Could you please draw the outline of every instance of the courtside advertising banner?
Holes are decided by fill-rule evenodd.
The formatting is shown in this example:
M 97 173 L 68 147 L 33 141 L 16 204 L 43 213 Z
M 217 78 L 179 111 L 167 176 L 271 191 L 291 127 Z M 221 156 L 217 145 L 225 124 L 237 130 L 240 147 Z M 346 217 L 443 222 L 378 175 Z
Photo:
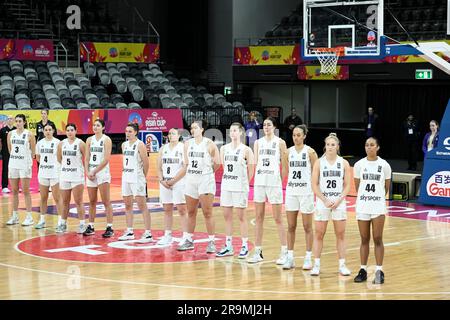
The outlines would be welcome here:
M 234 64 L 237 65 L 294 65 L 298 64 L 299 58 L 299 45 L 293 46 L 260 46 L 238 47 L 234 48 Z
M 84 46 L 80 44 L 80 58 L 84 63 L 89 57 L 90 62 L 99 62 L 122 63 L 151 63 L 159 61 L 160 52 L 158 44 L 148 43 L 111 43 L 89 42 L 83 42 Z M 89 56 L 88 54 L 84 47 L 89 51 Z
M 438 146 L 426 154 L 420 192 L 419 202 L 426 204 L 445 206 L 450 206 L 450 100 L 441 123 Z
M 148 154 L 149 153 L 158 153 L 160 149 L 162 146 L 163 140 L 163 136 L 162 132 L 142 131 L 141 130 L 138 134 L 138 138 L 146 144 Z
M 54 61 L 54 55 L 53 40 L 31 40 L 9 39 L 0 39 L 0 60 L 18 60 L 23 61 L 27 60 L 36 61 Z
M 49 119 L 55 123 L 59 135 L 65 135 L 65 127 L 67 123 L 74 123 L 77 127 L 77 134 L 93 134 L 93 122 L 99 118 L 105 120 L 105 133 L 124 133 L 127 123 L 137 123 L 140 130 L 145 131 L 167 132 L 173 127 L 182 128 L 183 124 L 181 110 L 175 109 L 149 109 L 137 110 L 50 110 Z M 27 117 L 28 129 L 34 132 L 36 128 L 36 124 L 41 120 L 41 114 L 40 110 L 20 111 L 0 111 L 0 128 L 6 125 L 7 116 L 11 114 L 14 118 L 17 114 L 23 114 Z

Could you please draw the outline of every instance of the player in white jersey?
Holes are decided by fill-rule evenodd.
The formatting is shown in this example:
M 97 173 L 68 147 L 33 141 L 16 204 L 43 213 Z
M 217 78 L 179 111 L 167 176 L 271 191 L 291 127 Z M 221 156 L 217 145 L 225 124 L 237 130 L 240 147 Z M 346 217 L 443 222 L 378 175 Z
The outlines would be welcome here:
M 57 150 L 60 140 L 54 137 L 54 130 L 51 124 L 47 123 L 43 128 L 44 138 L 39 141 L 36 146 L 36 159 L 39 166 L 38 176 L 40 197 L 40 212 L 41 214 L 39 223 L 35 225 L 35 229 L 41 229 L 46 227 L 45 217 L 48 207 L 48 199 L 50 188 L 51 188 L 53 198 L 57 211 L 59 219 L 61 219 L 61 199 L 59 185 L 60 166 L 57 160 Z
M 114 232 L 112 228 L 113 224 L 113 214 L 110 196 L 110 189 L 111 177 L 109 164 L 112 147 L 112 143 L 111 138 L 104 134 L 105 124 L 102 119 L 95 119 L 93 126 L 94 136 L 89 137 L 86 142 L 86 149 L 85 166 L 87 169 L 87 178 L 86 182 L 89 198 L 89 223 L 83 235 L 86 236 L 95 235 L 94 225 L 96 213 L 98 190 L 100 193 L 102 201 L 105 208 L 107 223 L 105 232 L 102 235 L 103 238 L 109 238 L 113 236 Z
M 82 234 L 86 230 L 85 217 L 85 213 L 83 201 L 83 197 L 85 180 L 85 171 L 84 162 L 86 146 L 83 141 L 76 137 L 76 125 L 72 123 L 66 124 L 66 134 L 67 138 L 62 141 L 58 146 L 57 155 L 58 162 L 60 163 L 60 181 L 59 185 L 62 197 L 61 220 L 57 227 L 56 232 L 59 233 L 63 233 L 67 231 L 67 219 L 69 212 L 70 203 L 72 194 L 76 205 L 79 221 L 79 227 L 77 231 L 78 234 Z
M 194 250 L 194 244 L 193 235 L 195 230 L 197 211 L 200 202 L 204 217 L 209 239 L 206 251 L 208 253 L 216 253 L 215 240 L 215 228 L 212 209 L 216 190 L 215 179 L 215 172 L 220 166 L 220 156 L 218 148 L 212 140 L 202 136 L 207 125 L 205 120 L 200 121 L 196 121 L 191 124 L 191 134 L 193 138 L 185 142 L 184 151 L 185 162 L 188 165 L 185 180 L 185 193 L 188 215 L 188 229 L 187 238 L 178 246 L 177 250 L 181 251 Z
M 285 141 L 275 135 L 276 124 L 275 119 L 269 117 L 263 121 L 263 128 L 265 136 L 255 142 L 254 149 L 256 168 L 254 183 L 254 196 L 256 220 L 256 229 L 255 252 L 247 263 L 257 263 L 263 261 L 262 248 L 263 227 L 266 197 L 272 206 L 272 214 L 276 223 L 279 237 L 281 244 L 281 251 L 279 259 L 275 260 L 277 265 L 282 265 L 286 262 L 287 254 L 287 241 L 286 230 L 281 217 L 281 211 L 283 202 L 282 177 L 285 173 L 287 169 L 286 157 L 287 149 Z M 280 173 L 280 163 L 282 168 Z
M 316 202 L 315 229 L 313 251 L 315 257 L 314 266 L 310 274 L 317 277 L 320 273 L 320 259 L 323 246 L 323 239 L 326 232 L 328 222 L 331 217 L 333 221 L 339 260 L 339 274 L 346 276 L 350 276 L 350 271 L 345 264 L 345 231 L 347 215 L 346 208 L 346 197 L 350 190 L 351 184 L 351 169 L 348 161 L 339 156 L 340 142 L 335 133 L 331 133 L 325 140 L 325 154 L 314 164 L 312 176 L 312 188 L 316 196 Z
M 289 169 L 285 203 L 288 225 L 287 239 L 288 245 L 288 253 L 286 262 L 283 266 L 283 269 L 287 270 L 295 267 L 293 250 L 294 250 L 298 213 L 300 212 L 302 216 L 303 226 L 305 233 L 306 252 L 303 265 L 303 270 L 309 270 L 313 267 L 311 262 L 313 239 L 312 219 L 315 208 L 314 205 L 314 194 L 312 190 L 311 183 L 312 168 L 318 158 L 317 154 L 314 149 L 304 144 L 308 131 L 306 125 L 299 125 L 294 128 L 292 138 L 295 145 L 288 149 L 287 160 Z
M 139 209 L 143 215 L 145 230 L 138 243 L 149 243 L 153 241 L 151 230 L 151 217 L 147 206 L 146 197 L 146 179 L 149 169 L 149 162 L 146 145 L 136 137 L 140 127 L 135 123 L 129 123 L 126 128 L 125 132 L 126 136 L 126 140 L 122 145 L 123 160 L 122 183 L 122 194 L 125 205 L 127 229 L 118 240 L 120 241 L 135 240 L 133 228 L 133 197 L 136 201 Z
M 226 237 L 226 242 L 222 249 L 215 255 L 219 257 L 228 256 L 233 256 L 234 252 L 232 243 L 233 223 L 233 208 L 236 209 L 239 218 L 242 243 L 241 249 L 238 258 L 243 259 L 247 257 L 248 253 L 248 223 L 245 211 L 248 206 L 249 182 L 252 178 L 254 174 L 255 161 L 252 149 L 241 142 L 242 137 L 245 136 L 245 128 L 239 123 L 233 123 L 230 127 L 230 133 L 231 143 L 221 147 L 220 152 L 220 157 L 223 164 L 223 174 L 222 178 L 220 203 L 223 208 L 225 221 Z
M 384 274 L 382 270 L 383 259 L 384 257 L 383 233 L 386 209 L 386 198 L 389 194 L 392 170 L 389 164 L 377 155 L 380 147 L 377 139 L 373 137 L 366 139 L 365 148 L 367 157 L 360 160 L 354 165 L 354 175 L 355 185 L 357 192 L 356 213 L 361 239 L 360 253 L 361 265 L 360 271 L 353 281 L 358 282 L 363 282 L 367 280 L 367 265 L 369 253 L 370 237 L 370 230 L 372 225 L 372 233 L 375 250 L 376 268 L 375 277 L 373 281 L 374 284 L 380 284 L 384 283 Z
M 20 114 L 15 117 L 16 129 L 9 132 L 7 138 L 10 155 L 8 170 L 8 175 L 12 189 L 13 197 L 11 198 L 13 211 L 12 209 L 12 217 L 7 221 L 7 225 L 19 224 L 18 212 L 19 198 L 19 181 L 20 181 L 25 200 L 26 209 L 27 215 L 25 219 L 22 223 L 22 226 L 29 226 L 34 224 L 32 213 L 32 204 L 30 190 L 30 182 L 32 175 L 32 162 L 35 155 L 35 148 L 36 142 L 34 136 L 27 129 L 26 115 Z
M 183 234 L 182 242 L 187 236 L 187 225 L 186 202 L 184 194 L 185 185 L 185 181 L 184 177 L 186 173 L 187 165 L 184 159 L 184 144 L 180 142 L 180 134 L 178 128 L 171 128 L 168 133 L 169 143 L 163 146 L 159 152 L 157 165 L 158 167 L 158 176 L 160 184 L 160 200 L 164 208 L 164 221 L 165 231 L 164 236 L 156 243 L 159 245 L 168 245 L 172 243 L 173 211 L 174 203 L 180 217 L 180 223 Z

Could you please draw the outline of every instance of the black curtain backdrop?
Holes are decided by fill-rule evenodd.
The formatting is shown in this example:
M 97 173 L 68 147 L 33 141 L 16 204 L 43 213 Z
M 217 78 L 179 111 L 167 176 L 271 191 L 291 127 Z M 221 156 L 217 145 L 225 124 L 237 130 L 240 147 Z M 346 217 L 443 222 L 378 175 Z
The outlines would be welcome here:
M 434 119 L 440 122 L 444 113 L 450 97 L 450 83 L 446 84 L 419 85 L 415 84 L 369 84 L 367 88 L 367 107 L 371 106 L 375 108 L 375 112 L 379 115 L 379 137 L 384 158 L 406 158 L 406 151 L 402 131 L 402 123 L 411 112 L 414 115 L 421 129 L 421 140 L 429 130 L 429 122 Z M 423 154 L 421 150 L 422 139 L 416 149 L 419 154 L 419 160 L 423 159 Z

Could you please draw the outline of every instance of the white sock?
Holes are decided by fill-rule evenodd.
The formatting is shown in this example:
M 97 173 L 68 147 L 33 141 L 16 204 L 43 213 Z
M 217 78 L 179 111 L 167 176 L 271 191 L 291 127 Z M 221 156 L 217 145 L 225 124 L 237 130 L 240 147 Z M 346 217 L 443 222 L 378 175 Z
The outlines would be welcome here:
M 186 239 L 190 241 L 191 242 L 193 242 L 193 234 L 191 233 L 186 233 Z
M 287 246 L 281 246 L 281 251 L 282 253 L 286 253 L 288 250 L 287 251 Z
M 226 246 L 228 247 L 232 247 L 232 236 L 226 236 Z
M 91 222 L 88 224 L 93 228 L 94 228 L 94 224 L 95 223 Z
M 259 253 L 263 252 L 262 251 L 262 247 L 260 246 L 255 246 L 255 251 Z
M 17 211 L 13 211 L 12 214 L 13 217 L 17 217 L 18 216 L 18 212 Z
M 61 217 L 60 223 L 62 224 L 66 224 L 66 219 L 62 219 Z
M 165 230 L 165 234 L 163 234 L 167 237 L 172 235 L 172 231 L 170 230 Z
M 109 223 L 105 226 L 107 227 L 111 227 L 112 229 L 113 225 L 112 222 L 110 225 Z
M 208 236 L 209 240 L 210 241 L 215 241 L 215 235 L 210 235 Z
M 152 236 L 151 230 L 145 230 L 144 234 L 146 234 L 148 236 Z
M 376 269 L 376 271 L 382 271 L 382 266 L 378 266 L 377 264 Z
M 86 224 L 85 223 L 85 220 L 79 220 L 79 224 L 82 225 Z
M 27 217 L 33 218 L 32 217 L 32 212 L 27 212 Z
M 320 267 L 320 258 L 315 258 L 314 261 L 314 266 Z
M 133 228 L 127 228 L 127 233 L 134 233 L 133 230 Z
M 288 258 L 293 259 L 293 250 L 288 250 L 287 253 Z
M 360 268 L 365 270 L 366 272 L 367 270 L 367 265 L 361 265 L 361 267 Z
M 60 225 L 62 220 L 61 216 L 58 216 L 58 225 Z
M 311 259 L 312 255 L 312 252 L 310 251 L 306 251 L 305 258 L 310 259 Z
M 247 247 L 248 247 L 248 238 L 242 238 L 242 246 Z
M 40 217 L 40 222 L 45 222 L 45 214 L 41 214 Z
M 187 239 L 188 235 L 188 233 L 187 232 L 183 232 L 182 238 L 183 240 Z
M 345 259 L 339 259 L 339 265 L 341 268 L 344 264 L 345 266 Z

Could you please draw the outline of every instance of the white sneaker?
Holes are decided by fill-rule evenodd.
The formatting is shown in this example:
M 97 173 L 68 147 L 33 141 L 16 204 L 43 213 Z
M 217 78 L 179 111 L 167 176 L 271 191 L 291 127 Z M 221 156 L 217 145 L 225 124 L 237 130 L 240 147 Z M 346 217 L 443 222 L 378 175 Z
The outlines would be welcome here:
M 19 220 L 18 216 L 12 216 L 6 223 L 6 225 L 14 225 L 19 223 Z
M 315 265 L 312 269 L 310 273 L 311 276 L 318 276 L 320 273 L 320 266 Z
M 162 238 L 161 237 L 157 243 L 157 245 L 159 245 L 163 246 L 172 244 L 173 240 L 171 235 L 164 235 Z
M 302 269 L 305 270 L 311 270 L 312 268 L 312 262 L 310 258 L 306 258 L 305 257 L 304 262 Z
M 261 262 L 264 260 L 262 253 L 262 251 L 259 252 L 257 251 L 256 250 L 252 257 L 247 260 L 247 261 L 249 264 L 253 264 Z
M 142 236 L 138 241 L 139 244 L 144 244 L 149 243 L 153 241 L 153 238 L 151 234 L 147 232 L 144 232 Z
M 40 221 L 40 222 L 36 224 L 34 228 L 37 229 L 41 229 L 46 228 L 46 222 L 44 221 Z
M 10 193 L 10 190 L 7 188 L 3 188 L 2 191 L 4 193 Z
M 22 221 L 22 226 L 30 226 L 34 224 L 34 220 L 33 220 L 32 216 L 27 215 L 27 216 L 23 222 Z
M 56 228 L 56 233 L 63 233 L 67 232 L 67 225 L 66 223 L 63 223 L 59 224 Z
M 286 263 L 287 259 L 287 251 L 285 252 L 281 252 L 279 257 L 280 258 L 276 260 L 276 264 L 279 265 L 284 265 Z
M 85 224 L 80 224 L 78 230 L 77 229 L 77 234 L 83 234 L 85 231 L 87 227 L 87 225 Z
M 344 276 L 349 276 L 351 273 L 349 269 L 347 268 L 345 264 L 344 264 L 340 266 L 339 269 L 339 273 Z
M 284 263 L 282 268 L 284 269 L 282 270 L 289 270 L 295 268 L 295 266 L 294 259 L 292 258 L 288 258 L 287 256 L 285 263 Z
M 118 240 L 121 241 L 134 240 L 135 238 L 135 236 L 133 232 L 131 232 L 125 231 L 122 236 L 119 237 Z

